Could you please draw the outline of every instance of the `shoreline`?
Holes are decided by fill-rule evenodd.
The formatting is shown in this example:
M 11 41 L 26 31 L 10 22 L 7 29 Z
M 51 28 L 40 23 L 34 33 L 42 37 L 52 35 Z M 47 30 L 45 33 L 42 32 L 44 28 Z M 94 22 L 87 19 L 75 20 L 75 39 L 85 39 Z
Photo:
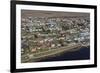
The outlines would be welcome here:
M 40 53 L 38 53 L 43 55 L 36 57 L 32 56 L 34 57 L 31 56 L 31 58 L 27 60 L 23 60 L 23 62 L 21 59 L 21 63 L 26 63 L 37 62 L 43 59 L 50 58 L 48 57 L 53 57 L 59 55 L 60 55 L 65 52 L 71 52 L 76 51 L 82 48 L 83 47 L 89 47 L 87 46 L 81 46 L 81 44 L 77 44 L 70 46 L 66 46 L 56 49 L 55 49 L 48 51 Z M 38 55 L 38 54 L 37 53 L 37 55 Z

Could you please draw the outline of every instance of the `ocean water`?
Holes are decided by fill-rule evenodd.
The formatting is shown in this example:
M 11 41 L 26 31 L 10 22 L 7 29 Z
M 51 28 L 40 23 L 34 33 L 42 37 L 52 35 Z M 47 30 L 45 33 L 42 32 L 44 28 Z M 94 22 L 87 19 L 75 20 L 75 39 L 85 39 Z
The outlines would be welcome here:
M 78 49 L 80 50 L 70 52 L 66 52 L 62 54 L 55 56 L 44 59 L 43 59 L 38 62 L 42 62 L 53 61 L 61 61 L 74 60 L 83 60 L 90 59 L 90 47 L 86 48 L 87 47 L 83 48 Z

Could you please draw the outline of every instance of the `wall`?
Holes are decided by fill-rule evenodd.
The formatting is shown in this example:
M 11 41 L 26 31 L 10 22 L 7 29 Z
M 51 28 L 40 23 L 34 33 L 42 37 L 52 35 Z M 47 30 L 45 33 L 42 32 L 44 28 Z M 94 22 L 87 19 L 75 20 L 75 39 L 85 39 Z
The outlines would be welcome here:
M 10 65 L 10 0 L 1 0 L 0 5 L 0 73 L 10 73 L 10 67 L 9 69 Z M 100 7 L 99 2 L 100 4 L 99 0 L 98 1 L 96 0 L 33 0 L 36 1 L 51 2 L 62 3 L 66 3 L 81 4 L 85 4 L 94 5 L 98 4 L 98 42 L 99 44 L 100 42 L 100 37 L 99 39 L 100 35 L 99 33 L 100 29 L 99 28 L 100 27 L 99 23 L 100 25 L 100 20 L 99 22 L 100 16 L 99 18 L 100 14 L 100 9 L 99 9 Z M 99 58 L 100 54 L 99 52 L 100 50 L 100 45 L 98 44 L 98 67 L 96 68 L 92 68 L 78 69 L 63 70 L 48 71 L 36 72 L 33 73 L 56 73 L 54 72 L 58 73 L 56 72 L 61 73 L 75 73 L 73 72 L 80 73 L 88 73 L 86 72 L 91 73 L 99 73 L 100 71 L 100 56 Z

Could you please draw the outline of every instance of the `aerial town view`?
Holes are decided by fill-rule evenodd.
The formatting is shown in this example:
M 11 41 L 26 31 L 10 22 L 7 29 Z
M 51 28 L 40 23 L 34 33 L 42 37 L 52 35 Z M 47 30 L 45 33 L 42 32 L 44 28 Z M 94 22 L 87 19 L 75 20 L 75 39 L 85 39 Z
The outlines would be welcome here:
M 55 61 L 72 60 L 76 60 L 89 59 L 90 45 L 90 15 L 89 13 L 69 12 L 52 11 L 48 11 L 30 10 L 21 10 L 21 63 L 41 62 L 50 61 Z

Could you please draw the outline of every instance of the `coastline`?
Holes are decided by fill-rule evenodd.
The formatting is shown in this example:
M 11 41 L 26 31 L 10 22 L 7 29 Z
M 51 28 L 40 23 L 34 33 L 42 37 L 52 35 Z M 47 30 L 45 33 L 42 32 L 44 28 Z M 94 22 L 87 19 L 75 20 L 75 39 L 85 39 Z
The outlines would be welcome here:
M 26 63 L 37 62 L 43 59 L 45 59 L 51 57 L 52 57 L 63 54 L 65 52 L 71 52 L 76 51 L 82 48 L 83 47 L 89 47 L 87 46 L 83 46 L 80 44 L 74 44 L 76 45 L 62 47 L 58 49 L 52 49 L 52 50 L 40 53 L 39 53 L 36 55 L 43 54 L 40 56 L 36 57 L 32 56 L 34 57 L 30 56 L 33 57 L 27 60 L 23 60 L 22 63 Z

